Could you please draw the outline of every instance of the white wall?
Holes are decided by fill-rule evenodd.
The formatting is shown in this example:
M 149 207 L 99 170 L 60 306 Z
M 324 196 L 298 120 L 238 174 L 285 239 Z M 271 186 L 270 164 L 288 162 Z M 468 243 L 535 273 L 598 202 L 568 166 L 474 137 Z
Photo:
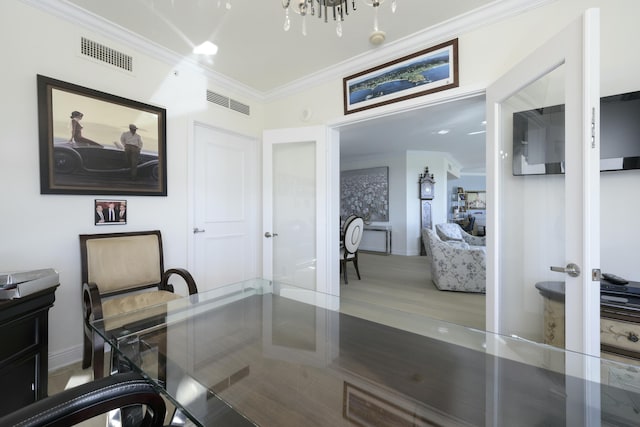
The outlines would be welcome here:
M 217 86 L 203 75 L 182 64 L 166 65 L 126 46 L 104 39 L 91 31 L 53 17 L 17 0 L 6 0 L 0 3 L 0 34 L 4 64 L 0 88 L 3 100 L 0 104 L 0 189 L 5 207 L 0 214 L 0 272 L 52 267 L 59 271 L 61 284 L 56 293 L 56 302 L 50 313 L 50 368 L 80 359 L 82 334 L 79 234 L 86 233 L 131 231 L 145 229 L 161 229 L 164 238 L 165 265 L 186 267 L 189 253 L 189 213 L 188 208 L 189 174 L 187 167 L 191 150 L 190 129 L 194 120 L 256 137 L 262 135 L 262 106 L 253 99 Z M 167 118 L 168 197 L 145 197 L 123 196 L 128 202 L 129 213 L 128 224 L 97 228 L 93 222 L 94 195 L 40 195 L 39 176 L 36 77 L 37 73 L 64 81 L 166 108 Z M 133 75 L 81 57 L 78 52 L 81 35 L 134 56 L 134 71 Z M 251 117 L 218 107 L 205 101 L 206 89 L 216 90 L 251 106 Z

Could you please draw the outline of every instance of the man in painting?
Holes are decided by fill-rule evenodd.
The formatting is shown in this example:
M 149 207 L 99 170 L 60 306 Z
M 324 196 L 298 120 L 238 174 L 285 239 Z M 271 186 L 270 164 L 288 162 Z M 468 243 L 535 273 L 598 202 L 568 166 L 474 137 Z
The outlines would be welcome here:
M 126 222 L 126 205 L 123 203 L 121 203 L 119 207 L 118 216 L 118 221 L 121 222 Z
M 140 135 L 136 133 L 138 127 L 134 124 L 129 124 L 129 131 L 122 133 L 120 140 L 121 144 L 124 146 L 125 160 L 126 166 L 130 168 L 130 175 L 132 180 L 137 180 L 137 166 L 140 153 L 143 143 Z
M 103 207 L 101 204 L 97 204 L 96 206 L 95 221 L 96 224 L 105 222 L 105 217 L 103 211 Z
M 114 202 L 109 202 L 108 206 L 107 215 L 107 221 L 110 222 L 115 222 L 117 221 L 116 217 L 116 213 L 115 206 Z

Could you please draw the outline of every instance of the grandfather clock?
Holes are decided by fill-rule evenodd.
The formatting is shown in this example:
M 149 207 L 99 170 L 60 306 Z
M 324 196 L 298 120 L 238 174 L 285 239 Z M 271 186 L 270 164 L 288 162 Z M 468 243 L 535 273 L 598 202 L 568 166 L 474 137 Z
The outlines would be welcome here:
M 421 201 L 420 205 L 421 211 L 421 228 L 432 228 L 431 207 L 431 201 L 434 196 L 434 186 L 435 182 L 433 174 L 430 174 L 428 167 L 425 167 L 424 173 L 419 175 L 419 197 Z M 420 239 L 421 243 L 420 248 L 420 255 L 426 255 L 424 244 L 422 237 L 422 232 L 420 232 Z

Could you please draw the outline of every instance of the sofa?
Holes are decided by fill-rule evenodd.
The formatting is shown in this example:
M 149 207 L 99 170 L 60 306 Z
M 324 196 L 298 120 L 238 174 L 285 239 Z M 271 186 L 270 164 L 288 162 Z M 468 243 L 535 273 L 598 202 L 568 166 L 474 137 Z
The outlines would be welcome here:
M 436 224 L 436 231 L 438 236 L 441 240 L 449 242 L 452 241 L 456 241 L 465 242 L 471 246 L 486 246 L 486 236 L 474 236 L 464 231 L 459 224 L 453 223 Z
M 422 232 L 426 253 L 430 259 L 431 267 L 431 277 L 436 287 L 441 290 L 482 293 L 486 293 L 486 248 L 482 246 L 473 246 L 466 242 L 457 240 L 445 241 L 441 240 L 436 231 L 423 227 Z

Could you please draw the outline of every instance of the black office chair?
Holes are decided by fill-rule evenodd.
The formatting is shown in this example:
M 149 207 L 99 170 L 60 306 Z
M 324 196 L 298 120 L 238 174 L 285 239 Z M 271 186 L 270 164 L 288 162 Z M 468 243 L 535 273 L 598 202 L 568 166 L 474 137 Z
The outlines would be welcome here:
M 468 223 L 467 225 L 463 227 L 461 226 L 462 229 L 469 234 L 473 234 L 473 232 L 475 221 L 475 216 L 469 215 L 468 218 Z
M 71 426 L 117 409 L 128 408 L 123 413 L 122 425 L 128 426 L 132 425 L 150 427 L 163 426 L 166 412 L 166 406 L 162 397 L 147 380 L 137 373 L 128 372 L 105 377 L 61 392 L 40 400 L 0 418 L 0 427 L 11 427 Z

